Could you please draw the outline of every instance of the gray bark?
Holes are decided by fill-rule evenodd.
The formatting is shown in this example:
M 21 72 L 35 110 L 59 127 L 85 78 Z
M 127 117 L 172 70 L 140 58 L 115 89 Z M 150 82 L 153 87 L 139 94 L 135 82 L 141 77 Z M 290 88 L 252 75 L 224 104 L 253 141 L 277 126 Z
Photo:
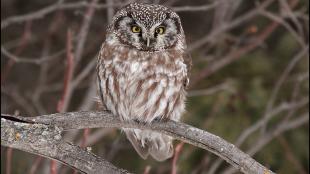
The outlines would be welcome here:
M 66 130 L 90 128 L 110 127 L 148 129 L 163 133 L 171 136 L 177 139 L 212 152 L 226 161 L 237 169 L 244 173 L 255 174 L 273 174 L 273 172 L 263 166 L 251 157 L 240 150 L 232 144 L 219 137 L 208 132 L 191 126 L 186 124 L 169 120 L 164 122 L 154 122 L 150 124 L 144 124 L 133 122 L 122 122 L 118 117 L 113 115 L 109 112 L 83 112 L 59 113 L 34 117 L 24 117 L 1 114 L 1 145 L 7 146 L 34 153 L 50 158 L 58 160 L 70 166 L 86 173 L 127 173 L 124 170 L 118 169 L 108 162 L 78 147 L 61 140 L 61 132 Z M 16 136 L 16 132 L 23 136 Z

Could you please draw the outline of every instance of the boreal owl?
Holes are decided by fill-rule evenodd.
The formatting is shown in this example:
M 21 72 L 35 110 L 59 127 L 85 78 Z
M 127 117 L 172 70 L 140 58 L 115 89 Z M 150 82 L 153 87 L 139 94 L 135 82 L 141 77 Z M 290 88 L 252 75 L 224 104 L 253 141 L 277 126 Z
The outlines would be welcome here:
M 107 30 L 106 39 L 101 48 L 99 53 L 97 71 L 100 97 L 105 108 L 124 121 L 137 121 L 146 124 L 150 123 L 154 120 L 165 120 L 170 119 L 178 122 L 185 109 L 186 89 L 189 83 L 188 76 L 191 63 L 191 58 L 186 52 L 186 44 L 180 18 L 176 13 L 169 8 L 160 5 L 133 3 L 124 7 L 117 12 Z M 135 149 L 142 158 L 146 159 L 149 154 L 156 160 L 161 161 L 171 157 L 173 153 L 172 137 L 148 130 L 144 130 L 124 128 L 123 129 L 127 137 Z

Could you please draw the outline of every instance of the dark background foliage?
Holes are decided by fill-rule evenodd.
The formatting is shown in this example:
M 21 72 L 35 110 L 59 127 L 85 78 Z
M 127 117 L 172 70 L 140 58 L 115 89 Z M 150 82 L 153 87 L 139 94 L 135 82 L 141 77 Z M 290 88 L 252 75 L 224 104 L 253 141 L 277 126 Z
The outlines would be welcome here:
M 189 49 L 193 59 L 193 65 L 186 113 L 182 120 L 199 128 L 207 130 L 235 144 L 264 165 L 281 174 L 302 173 L 309 173 L 309 50 L 309 0 L 210 0 L 206 1 L 200 0 L 152 0 L 146 2 L 163 4 L 174 8 L 181 17 Z M 95 76 L 96 55 L 105 37 L 105 29 L 117 9 L 131 1 L 121 0 L 92 1 L 46 0 L 1 0 L 1 113 L 12 113 L 29 116 L 60 112 L 98 109 Z M 90 146 L 95 154 L 105 158 L 115 165 L 136 173 L 171 173 L 172 167 L 177 167 L 179 173 L 234 173 L 229 165 L 210 153 L 192 146 L 175 142 L 180 150 L 176 165 L 172 163 L 172 159 L 160 163 L 151 159 L 143 160 L 139 157 L 121 132 L 115 129 L 84 130 L 68 132 L 64 135 L 66 139 L 82 146 Z M 72 169 L 58 163 L 53 163 L 48 159 L 1 146 L 1 173 L 59 173 L 73 173 Z

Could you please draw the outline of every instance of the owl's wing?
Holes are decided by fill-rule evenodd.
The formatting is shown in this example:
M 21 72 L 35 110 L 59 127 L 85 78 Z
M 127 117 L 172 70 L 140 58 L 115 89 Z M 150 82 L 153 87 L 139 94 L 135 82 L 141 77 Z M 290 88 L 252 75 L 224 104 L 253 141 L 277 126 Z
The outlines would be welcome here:
M 97 77 L 97 82 L 99 95 L 101 102 L 100 102 L 102 107 L 103 107 L 104 110 L 108 109 L 107 108 L 104 101 L 103 96 L 103 90 L 101 86 L 102 82 L 100 70 L 100 66 L 102 66 L 101 63 L 102 65 L 101 59 L 103 59 L 102 55 L 102 51 L 104 46 L 104 44 L 103 44 L 99 53 L 97 57 L 97 64 L 96 69 L 97 73 L 96 71 Z
M 190 54 L 188 53 L 184 53 L 183 56 L 184 63 L 186 64 L 187 68 L 187 74 L 184 84 L 185 89 L 187 89 L 189 85 L 189 79 L 192 66 L 192 58 Z
M 100 76 L 98 72 L 97 75 L 97 81 L 98 89 L 100 100 L 100 102 L 99 102 L 101 105 L 103 110 L 106 110 L 107 108 L 104 101 L 103 97 L 103 93 L 102 90 L 103 92 L 101 85 L 102 81 Z

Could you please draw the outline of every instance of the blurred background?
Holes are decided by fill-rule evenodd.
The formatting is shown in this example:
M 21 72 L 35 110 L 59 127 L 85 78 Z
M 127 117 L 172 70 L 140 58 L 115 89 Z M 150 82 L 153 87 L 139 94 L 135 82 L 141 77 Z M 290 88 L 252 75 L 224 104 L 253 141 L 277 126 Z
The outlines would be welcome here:
M 215 134 L 236 145 L 255 159 L 275 172 L 283 174 L 309 174 L 309 18 L 309 0 L 303 0 L 149 0 L 144 2 L 161 4 L 173 8 L 181 17 L 186 36 L 189 51 L 193 59 L 193 66 L 188 95 L 187 110 L 182 120 L 187 123 Z M 1 113 L 16 114 L 24 116 L 33 116 L 52 113 L 98 109 L 95 76 L 96 56 L 105 37 L 105 30 L 112 17 L 119 8 L 133 1 L 127 0 L 9 0 L 1 0 Z M 136 153 L 122 132 L 116 129 L 88 129 L 84 130 L 65 132 L 64 139 L 84 147 L 92 147 L 92 152 L 106 159 L 115 165 L 135 173 L 165 174 L 170 173 L 173 167 L 177 167 L 177 174 L 199 174 L 238 173 L 228 164 L 216 156 L 202 149 L 175 141 L 178 150 L 175 164 L 170 160 L 163 162 L 157 162 L 151 159 L 143 160 Z M 75 173 L 72 169 L 57 162 L 31 154 L 1 146 L 1 173 L 24 174 Z

